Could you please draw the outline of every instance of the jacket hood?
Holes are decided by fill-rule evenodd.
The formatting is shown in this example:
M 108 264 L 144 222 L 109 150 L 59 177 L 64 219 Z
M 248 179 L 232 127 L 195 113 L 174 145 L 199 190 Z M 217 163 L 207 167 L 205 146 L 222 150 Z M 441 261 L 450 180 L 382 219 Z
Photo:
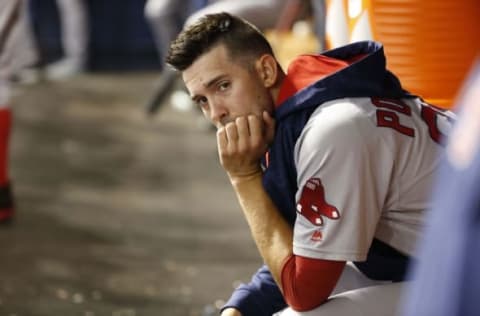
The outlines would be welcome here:
M 344 68 L 302 89 L 292 96 L 284 101 L 276 110 L 275 115 L 276 119 L 280 120 L 294 112 L 311 107 L 316 107 L 320 104 L 341 97 L 389 97 L 393 98 L 404 97 L 414 97 L 401 87 L 400 82 L 396 76 L 386 69 L 386 61 L 382 44 L 372 41 L 363 41 L 354 43 L 331 50 L 323 52 L 322 55 L 333 58 L 343 60 L 349 60 L 353 59 L 357 56 L 365 56 Z

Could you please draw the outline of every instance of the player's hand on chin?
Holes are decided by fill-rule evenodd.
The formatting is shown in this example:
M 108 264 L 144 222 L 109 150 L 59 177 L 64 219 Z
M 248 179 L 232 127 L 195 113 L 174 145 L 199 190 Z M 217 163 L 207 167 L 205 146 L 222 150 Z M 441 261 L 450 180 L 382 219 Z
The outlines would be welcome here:
M 228 308 L 224 310 L 221 314 L 221 316 L 242 316 L 242 314 L 237 310 L 233 308 Z
M 260 163 L 261 158 L 263 157 L 274 137 L 275 125 L 274 119 L 265 111 L 261 117 L 255 115 L 251 115 L 239 117 L 217 130 L 217 142 L 220 161 L 223 167 L 226 171 L 232 182 L 248 179 L 262 174 Z

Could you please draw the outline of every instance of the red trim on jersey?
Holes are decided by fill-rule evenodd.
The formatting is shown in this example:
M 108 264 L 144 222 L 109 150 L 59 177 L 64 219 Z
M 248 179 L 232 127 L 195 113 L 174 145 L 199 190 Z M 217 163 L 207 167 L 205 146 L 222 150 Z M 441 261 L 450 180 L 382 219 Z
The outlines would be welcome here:
M 306 87 L 321 79 L 345 68 L 354 62 L 366 56 L 367 55 L 359 55 L 347 60 L 342 60 L 329 57 L 322 55 L 300 55 L 289 65 L 287 74 L 281 86 L 277 101 L 277 106 L 278 106 L 297 92 Z
M 342 272 L 346 262 L 344 261 L 334 261 L 308 258 L 299 256 L 291 255 L 286 260 L 282 269 L 281 277 L 284 297 L 289 306 L 298 311 L 305 311 L 310 310 L 320 305 L 325 302 L 332 292 Z

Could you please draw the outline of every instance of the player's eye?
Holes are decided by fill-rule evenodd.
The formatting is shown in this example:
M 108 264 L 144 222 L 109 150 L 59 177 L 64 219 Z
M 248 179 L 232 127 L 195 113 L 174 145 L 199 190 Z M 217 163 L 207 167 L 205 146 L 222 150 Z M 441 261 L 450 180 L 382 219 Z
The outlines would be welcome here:
M 218 86 L 218 90 L 222 92 L 227 90 L 230 86 L 230 82 L 228 81 L 223 81 L 221 82 L 220 82 Z
M 202 109 L 206 109 L 208 106 L 208 99 L 205 97 L 200 97 L 195 100 L 196 105 L 200 107 Z

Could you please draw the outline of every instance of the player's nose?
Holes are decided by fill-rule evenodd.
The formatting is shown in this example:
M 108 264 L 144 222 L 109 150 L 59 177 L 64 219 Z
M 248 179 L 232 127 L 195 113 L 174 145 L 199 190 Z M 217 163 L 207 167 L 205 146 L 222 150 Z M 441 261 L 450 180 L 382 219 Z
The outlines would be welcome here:
M 216 123 L 220 123 L 224 121 L 227 116 L 228 112 L 227 108 L 224 106 L 222 102 L 220 102 L 212 100 L 211 104 L 210 105 L 210 118 L 212 122 Z

